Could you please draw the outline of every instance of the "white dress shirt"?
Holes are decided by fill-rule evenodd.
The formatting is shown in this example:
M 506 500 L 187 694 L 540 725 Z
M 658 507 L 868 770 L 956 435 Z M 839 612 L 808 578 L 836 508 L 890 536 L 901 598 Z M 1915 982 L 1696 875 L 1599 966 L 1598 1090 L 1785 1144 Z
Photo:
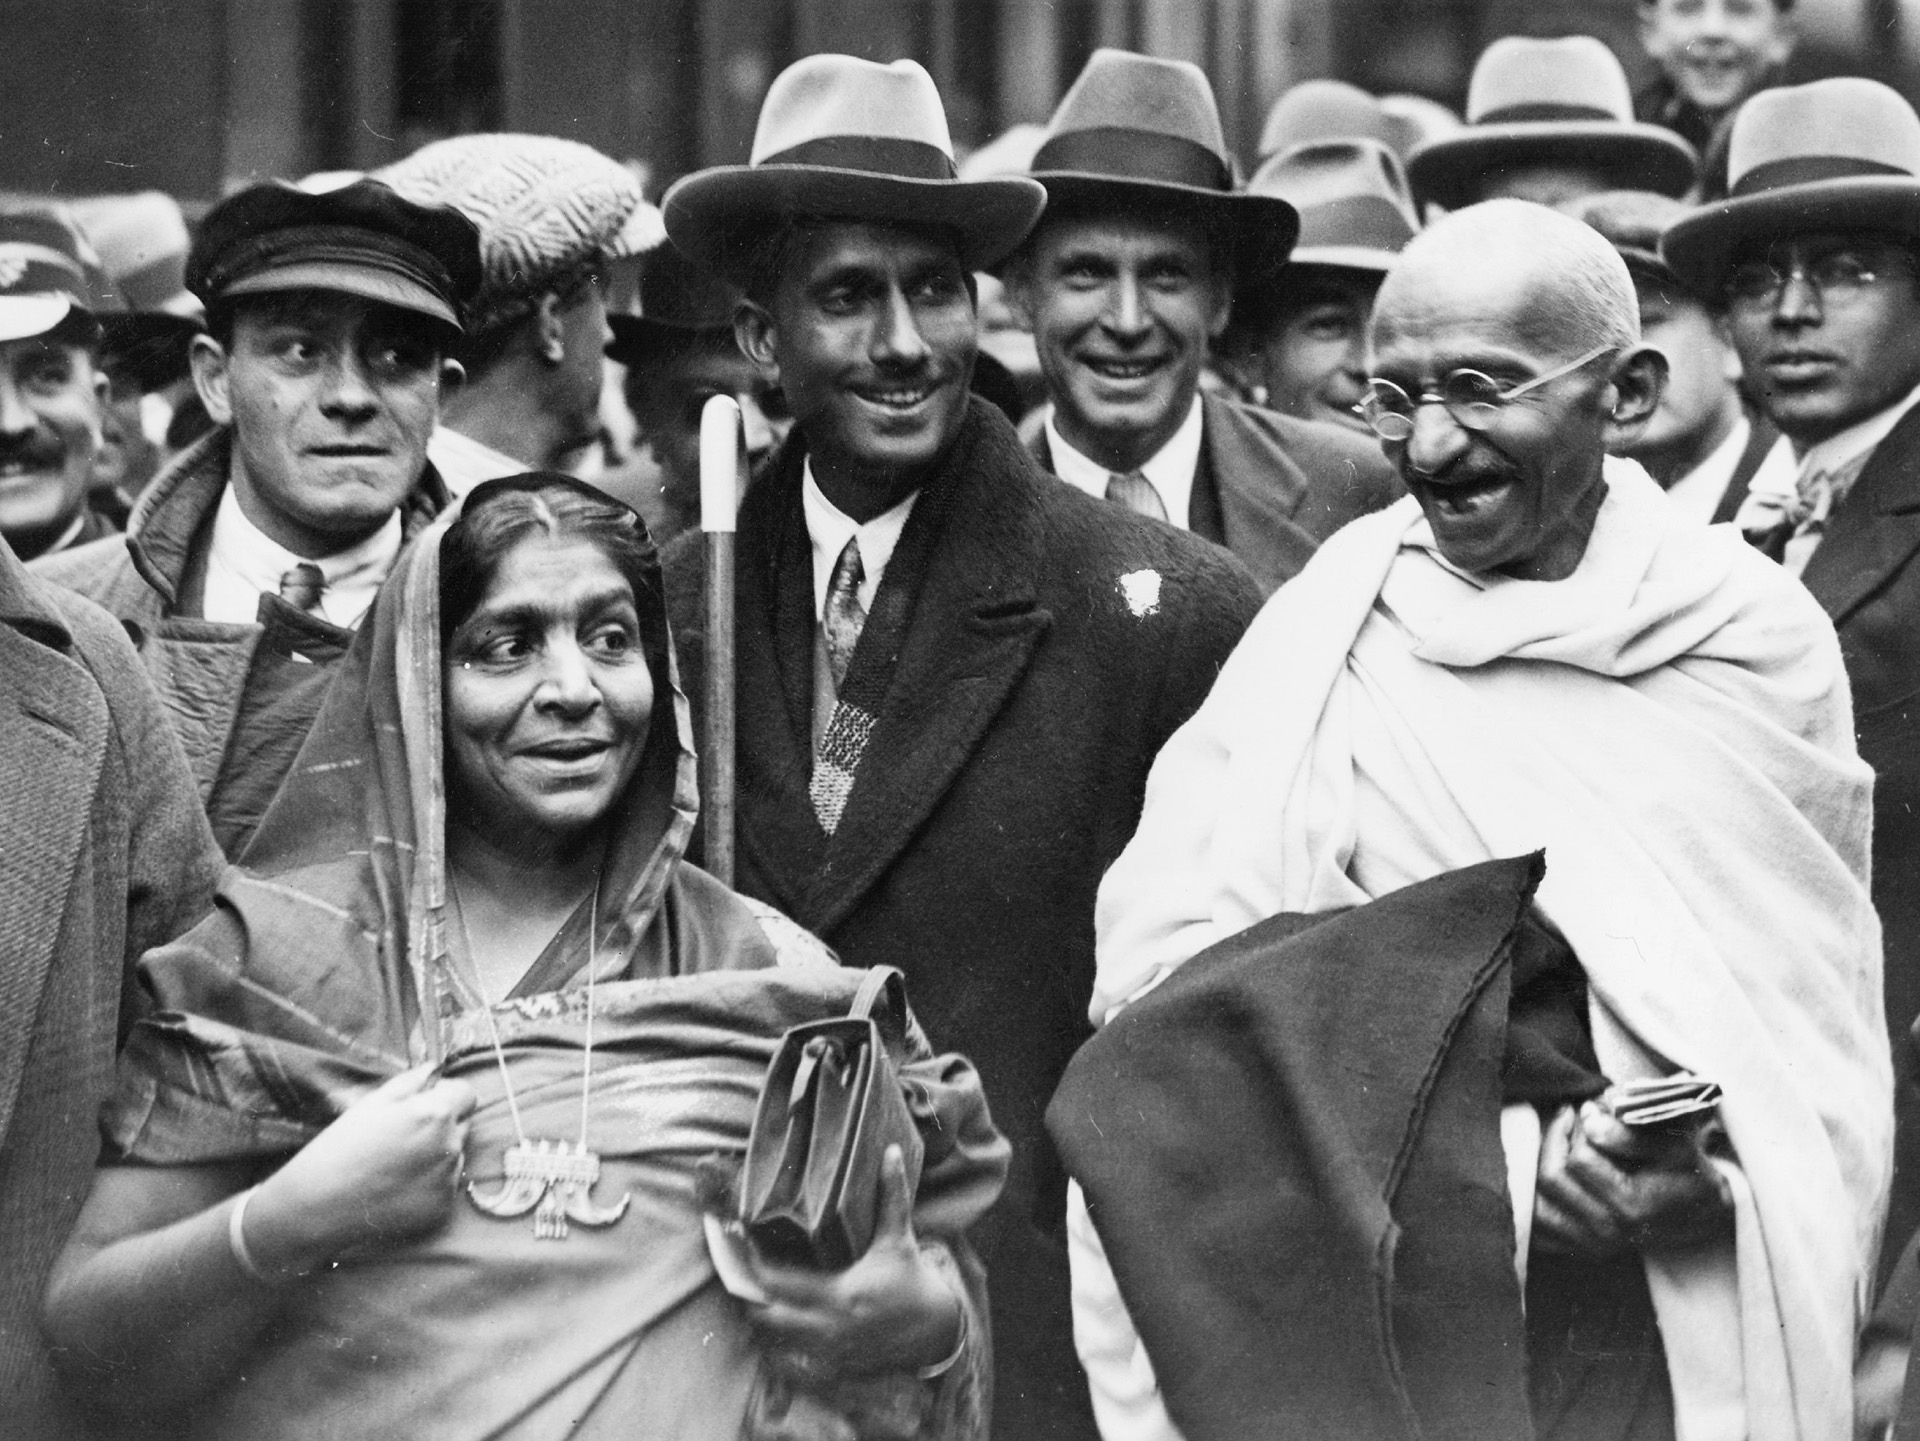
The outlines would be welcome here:
M 1190 528 L 1191 496 L 1200 457 L 1203 432 L 1202 400 L 1197 394 L 1187 417 L 1163 447 L 1139 468 L 1162 502 L 1169 522 L 1183 531 Z M 1044 426 L 1055 475 L 1096 498 L 1106 498 L 1108 481 L 1113 472 L 1075 450 L 1059 433 L 1054 414 L 1050 412 Z
M 808 459 L 803 466 L 802 497 L 803 513 L 811 544 L 814 611 L 816 622 L 822 618 L 834 568 L 849 539 L 857 537 L 864 575 L 856 595 L 863 610 L 871 611 L 873 600 L 917 497 L 917 491 L 883 513 L 862 524 L 845 515 L 821 492 Z
M 312 558 L 296 555 L 265 534 L 245 514 L 231 483 L 224 489 L 215 520 L 206 575 L 203 617 L 209 620 L 248 625 L 257 619 L 260 594 L 279 595 L 282 575 L 303 561 L 318 566 L 326 583 L 319 604 L 319 614 L 334 625 L 352 629 L 366 614 L 402 547 L 402 523 L 397 510 L 378 531 L 353 547 L 330 556 Z

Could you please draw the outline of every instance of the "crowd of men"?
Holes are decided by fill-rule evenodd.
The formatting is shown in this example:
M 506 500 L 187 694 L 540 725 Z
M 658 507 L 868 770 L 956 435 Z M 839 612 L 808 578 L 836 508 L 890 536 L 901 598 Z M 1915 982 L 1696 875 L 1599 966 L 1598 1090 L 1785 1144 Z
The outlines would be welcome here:
M 1595 38 L 1499 39 L 1479 58 L 1462 121 L 1323 81 L 1280 97 L 1244 181 L 1198 67 L 1100 49 L 1042 129 L 961 167 L 934 83 L 918 65 L 811 55 L 774 80 L 746 163 L 696 172 L 651 205 L 628 167 L 570 140 L 456 136 L 375 173 L 248 186 L 188 226 L 163 196 L 0 214 L 0 999 L 0 1434 L 85 1435 L 38 1330 L 47 1273 L 86 1192 L 117 1042 L 141 1007 L 138 958 L 197 919 L 224 864 L 240 865 L 379 589 L 410 538 L 478 482 L 533 469 L 570 469 L 637 505 L 661 545 L 682 686 L 699 712 L 710 661 L 737 668 L 737 886 L 825 939 L 847 965 L 899 965 L 928 1035 L 976 1063 L 1014 1162 L 978 1240 L 992 1296 L 994 1431 L 1008 1438 L 1339 1436 L 1814 1438 L 1894 1434 L 1920 1284 L 1920 1093 L 1909 1035 L 1920 997 L 1920 115 L 1893 89 L 1858 77 L 1778 85 L 1795 38 L 1792 0 L 1641 0 L 1642 37 L 1662 79 L 1640 97 Z M 737 396 L 754 471 L 740 507 L 732 643 L 709 635 L 696 468 L 701 403 Z M 1632 1087 L 1680 1079 L 1698 1102 L 1647 1120 Z

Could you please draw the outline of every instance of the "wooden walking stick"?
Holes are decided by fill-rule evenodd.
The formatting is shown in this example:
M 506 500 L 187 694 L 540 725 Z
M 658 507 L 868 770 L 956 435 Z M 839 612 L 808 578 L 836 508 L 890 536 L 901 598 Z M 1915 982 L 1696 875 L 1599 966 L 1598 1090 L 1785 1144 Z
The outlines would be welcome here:
M 701 527 L 704 538 L 706 586 L 706 635 L 704 689 L 705 726 L 700 759 L 705 869 L 729 887 L 733 884 L 735 827 L 735 621 L 734 588 L 736 519 L 744 459 L 740 405 L 730 396 L 716 395 L 706 400 L 701 417 L 700 454 Z

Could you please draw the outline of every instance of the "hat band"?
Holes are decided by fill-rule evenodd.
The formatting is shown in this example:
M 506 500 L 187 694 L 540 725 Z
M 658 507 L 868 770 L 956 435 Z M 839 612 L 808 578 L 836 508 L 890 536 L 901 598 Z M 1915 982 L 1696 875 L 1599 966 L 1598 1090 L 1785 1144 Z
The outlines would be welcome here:
M 1300 232 L 1295 248 L 1346 246 L 1398 252 L 1412 237 L 1416 230 L 1399 207 L 1384 196 L 1361 195 L 1343 197 L 1320 204 L 1300 206 Z
M 1129 128 L 1096 127 L 1064 133 L 1047 140 L 1035 155 L 1030 171 L 1036 175 L 1054 171 L 1090 173 L 1118 180 L 1161 184 L 1231 193 L 1232 177 L 1225 159 L 1204 145 L 1181 137 Z
M 929 143 L 898 138 L 857 135 L 822 136 L 775 153 L 757 163 L 756 168 L 772 165 L 808 165 L 860 171 L 907 179 L 933 181 L 957 179 L 957 171 L 952 157 L 938 146 Z
M 204 297 L 210 301 L 235 284 L 270 271 L 314 264 L 342 265 L 397 275 L 445 301 L 452 310 L 454 289 L 448 270 L 431 252 L 389 235 L 353 226 L 315 225 L 278 229 L 233 245 L 207 271 Z
M 1575 122 L 1602 121 L 1618 123 L 1626 118 L 1606 108 L 1554 102 L 1530 102 L 1490 110 L 1474 118 L 1471 124 L 1482 125 L 1530 122 Z
M 1763 163 L 1746 170 L 1730 189 L 1730 198 L 1742 198 L 1760 192 L 1788 186 L 1838 179 L 1893 176 L 1915 179 L 1915 172 L 1898 166 L 1851 157 L 1829 156 L 1801 156 Z

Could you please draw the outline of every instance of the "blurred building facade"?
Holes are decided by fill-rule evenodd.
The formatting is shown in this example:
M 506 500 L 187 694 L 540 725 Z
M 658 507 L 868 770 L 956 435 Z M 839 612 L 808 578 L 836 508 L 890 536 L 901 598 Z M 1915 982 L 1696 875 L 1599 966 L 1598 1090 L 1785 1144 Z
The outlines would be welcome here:
M 1458 108 L 1475 55 L 1499 34 L 1596 33 L 1611 43 L 1638 79 L 1645 71 L 1634 34 L 1635 0 L 141 0 L 2 0 L 7 40 L 0 53 L 0 190 L 72 194 L 157 188 L 203 202 L 251 178 L 380 165 L 438 136 L 493 127 L 561 134 L 648 164 L 656 186 L 696 166 L 744 159 L 760 99 L 774 74 L 798 55 L 825 50 L 922 61 L 941 85 L 958 143 L 976 145 L 1016 121 L 1043 121 L 1092 48 L 1111 44 L 1196 61 L 1211 74 L 1233 142 L 1248 152 L 1268 104 L 1292 82 L 1335 76 L 1379 92 L 1418 92 Z M 1807 41 L 1795 68 L 1808 75 L 1847 69 L 1889 80 L 1913 95 L 1920 78 L 1920 0 L 1798 0 Z

